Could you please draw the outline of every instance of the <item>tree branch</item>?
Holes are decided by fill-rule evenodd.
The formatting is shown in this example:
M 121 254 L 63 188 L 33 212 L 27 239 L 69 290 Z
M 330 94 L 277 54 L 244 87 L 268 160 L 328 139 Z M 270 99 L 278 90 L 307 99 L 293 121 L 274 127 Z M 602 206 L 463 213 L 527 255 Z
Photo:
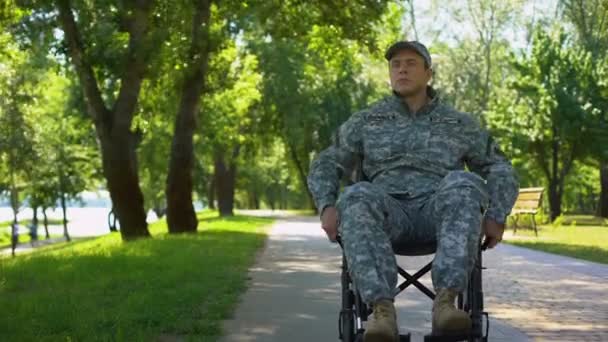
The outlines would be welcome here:
M 413 2 L 413 0 L 407 0 L 408 4 L 409 4 L 409 8 L 411 23 L 414 32 L 415 40 L 418 41 L 419 41 L 419 37 L 416 25 L 416 21 L 415 10 Z
M 537 141 L 532 143 L 532 147 L 537 151 L 536 157 L 538 163 L 541 168 L 541 169 L 549 180 L 552 179 L 548 164 L 547 163 L 545 149 L 539 141 Z
M 175 135 L 173 141 L 172 152 L 170 164 L 181 159 L 191 159 L 190 153 L 192 142 L 192 136 L 195 125 L 195 114 L 198 109 L 200 101 L 200 97 L 205 85 L 205 77 L 208 64 L 208 57 L 210 48 L 209 39 L 209 33 L 211 5 L 210 0 L 197 0 L 195 3 L 195 12 L 193 16 L 190 48 L 187 62 L 189 66 L 184 72 L 184 80 L 182 85 L 180 102 L 175 124 Z M 181 134 L 185 134 L 182 138 Z
M 70 0 L 57 0 L 56 5 L 59 12 L 59 20 L 64 32 L 65 37 L 65 41 L 68 46 L 70 56 L 73 62 L 80 81 L 83 88 L 89 113 L 97 126 L 102 125 L 110 120 L 110 113 L 105 105 L 90 63 L 84 51 L 84 47 L 79 33 L 76 24 L 72 10 Z
M 134 0 L 132 17 L 129 23 L 129 44 L 125 64 L 124 74 L 121 78 L 121 86 L 117 100 L 112 110 L 117 124 L 124 128 L 129 128 L 134 114 L 146 68 L 147 51 L 146 42 L 146 35 L 149 23 L 149 15 L 152 8 L 153 0 Z
M 564 180 L 567 174 L 569 173 L 576 155 L 578 155 L 577 150 L 578 145 L 575 141 L 572 147 L 568 156 L 564 162 L 562 169 L 560 173 L 560 180 Z

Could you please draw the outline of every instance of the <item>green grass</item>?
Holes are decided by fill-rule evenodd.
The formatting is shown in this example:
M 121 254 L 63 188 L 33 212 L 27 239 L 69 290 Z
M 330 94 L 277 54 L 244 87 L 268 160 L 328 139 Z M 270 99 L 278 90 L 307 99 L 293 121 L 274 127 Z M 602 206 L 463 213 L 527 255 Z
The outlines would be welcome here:
M 4 231 L 0 228 L 0 248 L 11 248 L 11 239 L 10 230 Z M 19 236 L 18 245 L 29 244 L 31 240 L 30 234 L 26 233 L 21 233 Z M 44 232 L 39 230 L 38 235 L 38 241 L 40 242 L 46 240 L 46 236 Z M 50 239 L 61 237 L 64 235 L 49 234 Z
M 216 213 L 206 212 L 199 215 L 199 232 L 195 234 L 168 235 L 164 220 L 149 227 L 154 238 L 123 243 L 118 234 L 78 242 L 53 245 L 27 255 L 0 259 L 0 341 L 153 341 L 163 336 L 169 339 L 182 338 L 195 341 L 215 341 L 221 334 L 221 321 L 229 317 L 240 294 L 246 287 L 247 270 L 254 260 L 255 253 L 264 243 L 269 219 L 239 216 L 228 219 L 215 218 Z
M 505 242 L 524 247 L 582 259 L 601 263 L 608 264 L 608 225 L 604 220 L 590 216 L 565 216 L 561 221 L 562 225 L 541 225 L 539 228 L 539 234 L 536 238 L 533 231 L 529 230 L 518 229 L 515 236 L 508 236 Z M 564 222 L 570 223 L 566 226 Z
M 7 247 L 11 245 L 11 228 L 12 220 L 10 221 L 0 222 L 0 248 Z M 29 243 L 30 239 L 27 226 L 33 221 L 31 219 L 27 219 L 19 221 L 20 229 L 19 240 L 19 244 L 25 243 Z M 42 222 L 43 221 L 39 221 L 38 230 L 38 238 L 41 240 L 45 238 L 44 226 Z M 62 220 L 51 219 L 47 221 L 49 225 L 59 225 L 64 224 Z M 52 234 L 51 237 L 55 237 Z
M 49 225 L 61 225 L 63 224 L 63 220 L 61 219 L 48 219 L 47 221 Z M 28 225 L 32 222 L 32 219 L 25 219 L 23 220 L 19 220 L 19 224 L 24 227 Z M 9 220 L 10 221 L 6 221 L 0 222 L 0 228 L 4 228 L 5 227 L 9 228 L 13 221 Z M 45 227 L 43 225 L 43 220 L 39 218 L 38 223 L 39 227 L 41 228 Z

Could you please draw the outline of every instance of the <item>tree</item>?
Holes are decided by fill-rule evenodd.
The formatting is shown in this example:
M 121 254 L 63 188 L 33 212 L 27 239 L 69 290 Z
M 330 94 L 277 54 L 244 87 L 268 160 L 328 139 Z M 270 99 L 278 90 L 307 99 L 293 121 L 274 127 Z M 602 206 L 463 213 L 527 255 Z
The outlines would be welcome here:
M 33 101 L 32 90 L 36 82 L 35 75 L 27 61 L 27 56 L 9 41 L 10 35 L 3 33 L 0 37 L 3 47 L 1 51 L 4 58 L 0 66 L 0 160 L 4 166 L 7 178 L 14 223 L 17 223 L 17 216 L 23 197 L 24 183 L 28 176 L 34 152 L 31 137 L 32 128 L 27 121 L 25 116 Z
M 495 96 L 496 90 L 503 82 L 506 76 L 505 71 L 509 69 L 507 57 L 511 50 L 510 40 L 506 36 L 507 29 L 512 29 L 518 27 L 523 1 L 519 0 L 505 1 L 481 0 L 468 0 L 462 3 L 453 4 L 447 7 L 449 14 L 459 25 L 471 27 L 472 34 L 468 36 L 456 36 L 456 32 L 451 39 L 457 41 L 456 47 L 451 47 L 444 43 L 435 44 L 434 52 L 439 53 L 435 70 L 435 83 L 448 101 L 453 103 L 457 109 L 479 115 L 482 124 L 486 122 L 485 113 L 489 106 L 491 99 Z
M 280 36 L 265 40 L 261 37 L 249 39 L 251 48 L 260 58 L 260 67 L 264 76 L 262 103 L 266 117 L 264 121 L 270 123 L 272 131 L 281 136 L 289 159 L 299 184 L 308 196 L 309 207 L 314 206 L 306 181 L 309 165 L 313 152 L 325 148 L 330 144 L 338 126 L 357 110 L 362 108 L 372 99 L 378 96 L 376 89 L 377 80 L 367 76 L 372 73 L 362 67 L 367 61 L 375 66 L 379 63 L 385 67 L 385 62 L 378 62 L 382 55 L 375 47 L 370 53 L 360 37 L 350 37 L 346 28 L 330 25 L 315 25 L 304 35 L 297 38 Z M 372 26 L 366 37 L 375 45 L 379 45 L 375 38 L 380 30 Z M 394 23 L 395 14 L 400 13 L 397 5 L 388 7 L 388 20 Z M 387 18 L 378 16 L 375 23 L 380 27 L 380 22 Z M 400 30 L 396 29 L 397 36 Z
M 168 220 L 170 231 L 191 231 L 196 229 L 196 219 L 192 205 L 192 174 L 194 162 L 193 152 L 194 116 L 204 86 L 210 54 L 214 49 L 214 45 L 218 46 L 243 30 L 257 29 L 262 28 L 267 34 L 275 36 L 296 36 L 307 31 L 309 27 L 318 23 L 325 23 L 348 28 L 348 32 L 359 37 L 368 37 L 364 30 L 368 24 L 352 25 L 351 20 L 362 14 L 368 19 L 383 9 L 385 2 L 370 3 L 359 1 L 349 3 L 347 11 L 337 11 L 336 5 L 323 1 L 310 1 L 305 4 L 291 3 L 287 7 L 283 1 L 255 1 L 246 4 L 232 1 L 217 3 L 207 0 L 194 1 L 190 52 L 187 59 L 181 100 L 175 127 L 167 185 Z M 222 146 L 215 146 L 213 150 L 216 170 L 214 184 L 217 191 L 221 215 L 230 215 L 232 211 L 236 173 L 236 159 L 240 152 L 240 145 L 229 148 Z M 218 41 L 213 40 L 210 33 L 212 27 L 220 27 Z
M 121 236 L 126 240 L 149 236 L 143 204 L 143 197 L 139 184 L 136 151 L 139 135 L 131 130 L 132 122 L 137 105 L 142 82 L 153 45 L 148 33 L 150 24 L 153 1 L 141 0 L 121 3 L 121 9 L 109 3 L 89 10 L 84 3 L 81 7 L 74 7 L 70 0 L 56 0 L 55 4 L 67 47 L 85 97 L 89 114 L 93 120 L 101 148 L 103 170 L 115 211 L 121 226 Z M 128 47 L 124 50 L 119 48 L 112 52 L 121 63 L 108 66 L 102 62 L 116 63 L 94 53 L 102 54 L 97 44 L 104 38 L 104 34 L 113 35 L 116 43 L 121 41 Z M 99 85 L 95 69 L 101 69 L 114 76 L 118 89 L 116 97 L 110 95 L 111 101 L 103 93 Z M 104 25 L 96 26 L 96 17 L 106 20 Z M 75 16 L 79 18 L 77 23 Z
M 170 233 L 196 231 L 198 223 L 192 201 L 193 184 L 192 177 L 194 162 L 193 138 L 195 127 L 195 117 L 198 110 L 199 101 L 204 87 L 209 54 L 212 49 L 210 38 L 211 12 L 212 0 L 197 0 L 193 2 L 194 6 L 189 53 L 186 62 L 187 66 L 184 73 L 180 103 L 176 118 L 167 179 L 167 220 Z
M 229 216 L 233 215 L 235 189 L 238 166 L 238 159 L 241 155 L 242 151 L 252 145 L 262 129 L 260 125 L 259 111 L 256 105 L 260 100 L 261 96 L 259 85 L 262 77 L 258 71 L 258 59 L 233 43 L 228 45 L 216 54 L 210 63 L 209 78 L 209 85 L 203 100 L 204 111 L 200 112 L 201 120 L 207 124 L 202 130 L 202 141 L 209 146 L 212 157 L 214 168 L 213 180 L 220 216 Z
M 36 96 L 38 105 L 31 110 L 29 119 L 34 129 L 34 150 L 36 158 L 32 163 L 27 189 L 28 198 L 35 214 L 37 208 L 42 208 L 44 212 L 47 208 L 56 206 L 59 201 L 63 214 L 64 237 L 70 241 L 67 224 L 67 201 L 77 199 L 80 193 L 94 184 L 95 180 L 99 178 L 97 170 L 99 169 L 95 138 L 92 133 L 90 121 L 81 115 L 81 104 L 74 99 L 80 96 L 77 87 L 71 84 L 68 78 L 49 70 L 43 74 L 41 70 L 40 91 Z
M 608 1 L 604 0 L 560 0 L 565 17 L 576 27 L 580 44 L 585 50 L 590 52 L 593 59 L 597 65 L 588 76 L 586 91 L 594 106 L 601 111 L 598 127 L 603 130 L 604 135 L 608 135 L 608 85 L 604 84 L 607 77 L 606 65 L 608 58 Z M 608 149 L 605 144 L 593 144 L 597 148 L 591 153 L 599 163 L 600 181 L 600 195 L 597 208 L 597 215 L 608 219 Z
M 589 102 L 582 96 L 581 75 L 587 74 L 594 66 L 589 54 L 582 53 L 573 47 L 567 34 L 561 29 L 550 34 L 538 29 L 535 34 L 531 53 L 514 60 L 513 65 L 516 72 L 508 83 L 514 93 L 498 97 L 489 115 L 493 127 L 497 132 L 509 130 L 513 132 L 510 136 L 514 147 L 531 157 L 534 164 L 540 169 L 548 184 L 548 194 L 551 221 L 561 214 L 565 180 L 571 170 L 576 160 L 580 160 L 596 137 L 593 133 L 594 118 L 589 115 Z
M 173 110 L 173 95 L 167 92 L 172 84 L 169 79 L 172 73 L 167 73 L 161 78 L 143 85 L 143 92 L 151 95 L 141 100 L 142 111 L 135 119 L 135 123 L 142 134 L 142 141 L 139 148 L 139 170 L 141 186 L 144 197 L 146 211 L 152 209 L 159 218 L 165 216 L 167 205 L 165 191 L 167 183 L 160 180 L 167 180 L 167 163 L 170 154 L 171 144 L 172 127 L 166 114 Z
M 285 147 L 280 137 L 275 137 L 272 141 L 268 141 L 244 157 L 242 163 L 245 167 L 240 167 L 238 187 L 241 191 L 239 196 L 248 208 L 259 209 L 263 206 L 271 209 L 302 208 L 306 206 L 306 198 L 301 195 L 300 188 L 298 180 L 290 176 L 291 170 L 288 159 L 285 158 L 286 154 Z

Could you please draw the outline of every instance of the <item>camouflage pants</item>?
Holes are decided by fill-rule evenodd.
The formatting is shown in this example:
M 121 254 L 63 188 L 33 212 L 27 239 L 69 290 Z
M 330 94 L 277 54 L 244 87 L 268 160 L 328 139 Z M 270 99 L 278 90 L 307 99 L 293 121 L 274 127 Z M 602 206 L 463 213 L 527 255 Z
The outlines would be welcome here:
M 393 299 L 397 282 L 397 266 L 392 244 L 399 241 L 420 242 L 437 242 L 437 248 L 432 269 L 432 278 L 435 289 L 448 288 L 461 291 L 466 288 L 469 275 L 475 262 L 481 230 L 482 210 L 488 206 L 488 196 L 483 179 L 473 173 L 461 171 L 452 171 L 442 180 L 435 192 L 421 198 L 413 199 L 397 199 L 371 183 L 367 182 L 360 182 L 346 188 L 337 203 L 340 222 L 338 227 L 343 243 L 344 251 L 352 278 L 365 303 L 373 303 L 381 299 Z

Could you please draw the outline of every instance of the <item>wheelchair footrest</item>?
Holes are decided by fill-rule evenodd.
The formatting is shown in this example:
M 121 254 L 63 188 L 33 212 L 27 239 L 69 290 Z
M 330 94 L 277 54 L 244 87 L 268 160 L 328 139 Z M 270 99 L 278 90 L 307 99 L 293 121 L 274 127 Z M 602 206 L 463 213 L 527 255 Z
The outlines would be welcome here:
M 472 336 L 468 335 L 437 335 L 429 334 L 424 336 L 424 342 L 450 342 L 465 341 L 467 340 Z
M 410 342 L 410 337 L 412 336 L 408 333 L 409 334 L 400 334 L 399 337 L 399 342 Z

